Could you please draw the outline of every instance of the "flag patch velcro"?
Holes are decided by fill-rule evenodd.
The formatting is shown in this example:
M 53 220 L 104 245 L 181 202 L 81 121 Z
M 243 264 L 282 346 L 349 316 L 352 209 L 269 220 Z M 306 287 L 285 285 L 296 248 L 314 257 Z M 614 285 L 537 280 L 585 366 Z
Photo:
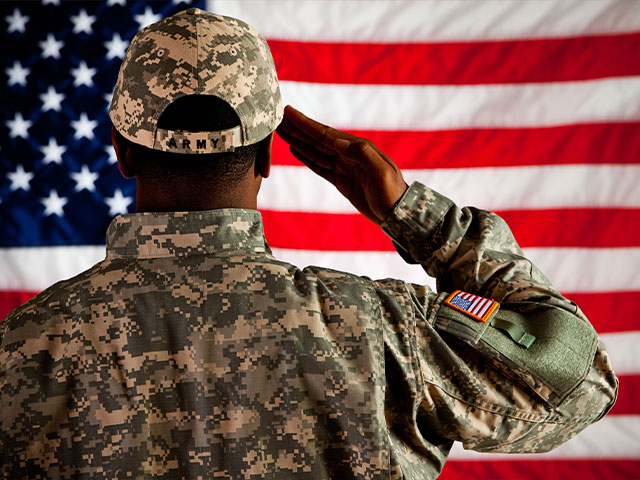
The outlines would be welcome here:
M 462 312 L 475 319 L 482 322 L 486 322 L 499 307 L 499 303 L 496 301 L 458 290 L 455 290 L 445 301 L 446 304 L 455 309 Z

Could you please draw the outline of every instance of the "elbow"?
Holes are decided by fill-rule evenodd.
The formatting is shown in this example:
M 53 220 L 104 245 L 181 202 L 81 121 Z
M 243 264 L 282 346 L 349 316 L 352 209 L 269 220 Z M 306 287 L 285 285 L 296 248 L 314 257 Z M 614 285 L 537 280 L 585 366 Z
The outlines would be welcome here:
M 585 408 L 584 417 L 592 419 L 591 424 L 601 419 L 611 410 L 614 405 L 618 395 L 619 383 L 611 365 L 609 356 L 601 340 L 600 342 L 593 363 L 591 370 L 581 385 L 581 393 L 584 398 Z
M 591 367 L 586 377 L 561 405 L 556 410 L 558 422 L 556 436 L 552 441 L 544 442 L 538 445 L 545 447 L 537 450 L 539 452 L 545 452 L 556 448 L 605 416 L 614 406 L 618 393 L 619 383 L 609 361 L 609 357 L 601 341 L 600 342 Z
M 555 409 L 555 416 L 561 424 L 580 424 L 586 426 L 599 420 L 611 410 L 617 397 L 619 383 L 610 363 L 609 356 L 601 340 L 600 340 L 590 367 L 585 377 L 574 389 Z
M 600 341 L 590 368 L 586 376 L 562 402 L 550 411 L 547 419 L 539 423 L 531 423 L 528 428 L 523 428 L 520 437 L 486 451 L 493 451 L 505 453 L 544 453 L 559 447 L 602 418 L 611 410 L 617 397 L 618 389 L 618 380 L 611 367 L 608 354 Z

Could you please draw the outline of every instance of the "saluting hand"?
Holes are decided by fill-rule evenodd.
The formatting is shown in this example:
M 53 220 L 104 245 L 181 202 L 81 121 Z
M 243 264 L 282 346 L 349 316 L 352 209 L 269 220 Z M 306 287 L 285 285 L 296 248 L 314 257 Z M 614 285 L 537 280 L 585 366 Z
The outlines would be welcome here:
M 364 215 L 377 224 L 382 223 L 394 205 L 408 188 L 399 168 L 388 156 L 378 150 L 373 143 L 368 140 L 334 129 L 309 118 L 291 106 L 286 106 L 284 113 L 284 118 L 277 130 L 278 135 L 289 144 L 291 152 L 314 172 L 330 182 Z

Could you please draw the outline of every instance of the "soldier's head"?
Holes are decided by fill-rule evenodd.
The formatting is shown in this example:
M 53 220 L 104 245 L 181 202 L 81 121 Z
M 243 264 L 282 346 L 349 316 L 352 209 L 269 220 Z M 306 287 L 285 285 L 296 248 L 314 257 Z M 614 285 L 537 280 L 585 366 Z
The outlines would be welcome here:
M 266 41 L 251 27 L 242 21 L 194 9 L 189 9 L 145 28 L 134 37 L 121 66 L 109 112 L 113 125 L 113 139 L 121 170 L 125 176 L 137 176 L 138 188 L 154 188 L 177 198 L 200 193 L 230 195 L 253 175 L 258 181 L 269 174 L 270 146 L 273 133 L 282 118 L 283 110 L 275 67 Z M 198 193 L 199 187 L 208 191 Z

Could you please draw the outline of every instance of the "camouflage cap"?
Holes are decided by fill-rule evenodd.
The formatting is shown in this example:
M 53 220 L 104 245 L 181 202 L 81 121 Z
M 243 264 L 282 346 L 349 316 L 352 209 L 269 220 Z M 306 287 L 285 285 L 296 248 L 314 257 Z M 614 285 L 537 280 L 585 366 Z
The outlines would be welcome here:
M 133 38 L 120 69 L 109 111 L 110 118 L 118 132 L 133 142 L 153 149 L 181 153 L 208 153 L 233 151 L 235 147 L 253 144 L 267 137 L 280 123 L 284 112 L 274 63 L 267 42 L 254 28 L 239 20 L 206 12 L 195 8 L 186 10 L 144 28 Z M 157 128 L 157 123 L 165 108 L 181 96 L 196 95 L 214 95 L 228 103 L 240 117 L 240 126 L 218 132 L 202 132 L 174 131 Z

